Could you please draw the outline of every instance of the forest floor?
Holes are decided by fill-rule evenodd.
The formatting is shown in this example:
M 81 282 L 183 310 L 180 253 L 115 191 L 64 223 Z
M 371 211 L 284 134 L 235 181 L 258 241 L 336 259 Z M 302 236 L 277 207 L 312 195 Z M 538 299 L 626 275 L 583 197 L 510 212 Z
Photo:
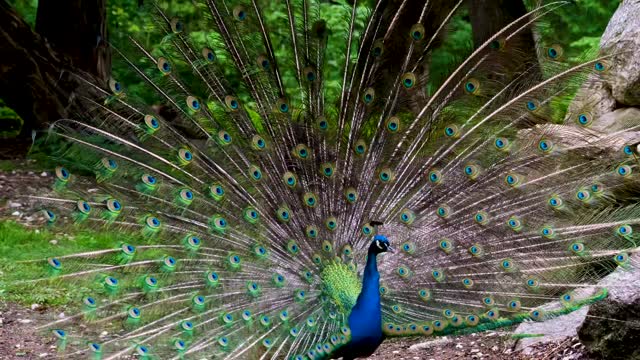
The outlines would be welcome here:
M 441 360 L 461 359 L 514 360 L 573 360 L 596 359 L 588 355 L 577 338 L 567 338 L 559 342 L 543 344 L 523 351 L 515 349 L 516 340 L 512 338 L 512 329 L 504 329 L 498 332 L 493 331 L 461 336 L 450 336 L 435 338 L 408 338 L 387 340 L 370 359 Z M 75 242 L 74 237 L 65 234 L 40 232 L 35 229 L 41 221 L 28 206 L 21 196 L 28 195 L 42 195 L 48 193 L 52 179 L 52 173 L 43 171 L 34 161 L 3 160 L 0 153 L 0 259 L 5 265 L 0 267 L 0 278 L 11 278 L 10 274 L 3 273 L 16 270 L 5 264 L 12 259 L 9 249 L 19 245 L 21 249 L 36 248 L 29 251 L 37 253 L 38 248 L 47 249 L 52 245 L 72 250 Z M 49 319 L 63 315 L 66 293 L 40 293 L 35 289 L 30 293 L 5 298 L 0 288 L 0 360 L 9 359 L 45 359 L 56 358 L 55 342 L 49 338 L 42 337 L 34 328 Z M 52 304 L 45 306 L 38 303 L 41 302 Z M 47 246 L 39 246 L 40 242 Z M 72 245 L 65 245 L 66 241 Z

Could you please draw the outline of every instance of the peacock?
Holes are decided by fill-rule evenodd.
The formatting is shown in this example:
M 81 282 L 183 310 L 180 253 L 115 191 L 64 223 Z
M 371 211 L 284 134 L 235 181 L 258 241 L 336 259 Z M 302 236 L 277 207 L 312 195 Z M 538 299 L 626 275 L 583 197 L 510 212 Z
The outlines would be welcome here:
M 190 4 L 197 16 L 186 22 L 161 4 L 149 4 L 149 31 L 161 37 L 161 47 L 147 48 L 143 39 L 130 38 L 127 45 L 114 47 L 114 54 L 128 69 L 103 84 L 78 73 L 84 88 L 74 93 L 77 110 L 72 117 L 55 121 L 41 138 L 56 163 L 52 193 L 27 198 L 44 217 L 43 226 L 113 234 L 113 246 L 79 253 L 57 254 L 32 261 L 41 265 L 39 276 L 12 283 L 10 287 L 75 285 L 73 311 L 37 327 L 54 340 L 61 358 L 222 359 L 352 359 L 370 356 L 387 338 L 475 332 L 560 316 L 607 297 L 607 290 L 596 282 L 616 268 L 635 266 L 640 219 L 638 150 L 640 123 L 599 124 L 598 100 L 579 88 L 594 88 L 613 74 L 617 54 L 591 52 L 577 59 L 566 55 L 562 45 L 540 39 L 533 45 L 522 37 L 548 25 L 547 19 L 560 9 L 579 6 L 570 1 L 540 2 L 494 33 L 449 68 L 435 67 L 434 55 L 465 5 L 463 0 L 448 2 L 442 19 L 427 22 L 436 4 L 406 0 L 344 3 L 344 15 L 338 24 L 327 21 L 325 1 L 198 0 Z M 116 79 L 138 77 L 152 98 Z M 346 35 L 336 38 L 336 26 L 342 26 Z M 277 6 L 283 16 L 266 16 Z

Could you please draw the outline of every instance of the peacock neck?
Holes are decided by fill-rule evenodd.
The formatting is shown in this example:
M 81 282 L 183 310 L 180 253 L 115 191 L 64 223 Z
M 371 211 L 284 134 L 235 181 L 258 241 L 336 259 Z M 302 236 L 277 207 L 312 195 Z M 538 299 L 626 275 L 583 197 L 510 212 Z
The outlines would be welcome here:
M 365 313 L 371 320 L 376 321 L 379 317 L 381 320 L 380 305 L 380 298 L 379 287 L 380 275 L 377 268 L 377 254 L 370 252 L 368 254 L 363 276 L 362 288 L 352 312 L 352 313 Z

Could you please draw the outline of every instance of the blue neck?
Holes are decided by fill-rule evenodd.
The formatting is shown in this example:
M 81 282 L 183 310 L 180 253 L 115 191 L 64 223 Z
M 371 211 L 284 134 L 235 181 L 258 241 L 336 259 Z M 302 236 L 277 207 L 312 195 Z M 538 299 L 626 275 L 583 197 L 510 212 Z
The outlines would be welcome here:
M 353 308 L 348 320 L 353 339 L 368 337 L 382 337 L 382 332 L 381 328 L 382 324 L 380 297 L 379 289 L 380 275 L 377 268 L 376 254 L 369 253 L 364 271 L 362 289 Z

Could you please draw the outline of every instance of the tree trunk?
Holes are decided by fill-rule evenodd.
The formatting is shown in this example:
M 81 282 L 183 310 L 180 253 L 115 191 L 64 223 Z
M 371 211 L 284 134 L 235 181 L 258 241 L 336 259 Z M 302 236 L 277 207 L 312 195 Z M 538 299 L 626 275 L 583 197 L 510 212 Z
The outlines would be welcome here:
M 79 75 L 97 84 L 104 84 L 110 73 L 110 56 L 106 42 L 106 13 L 104 0 L 96 2 L 84 1 L 54 1 L 42 0 L 38 11 L 36 27 L 44 33 L 36 33 L 5 0 L 0 0 L 0 46 L 3 50 L 3 55 L 0 59 L 0 98 L 22 118 L 24 122 L 20 137 L 30 137 L 32 130 L 42 130 L 54 121 L 68 116 L 73 102 L 73 93 L 82 84 Z M 50 31 L 52 41 L 47 41 L 48 37 Z

